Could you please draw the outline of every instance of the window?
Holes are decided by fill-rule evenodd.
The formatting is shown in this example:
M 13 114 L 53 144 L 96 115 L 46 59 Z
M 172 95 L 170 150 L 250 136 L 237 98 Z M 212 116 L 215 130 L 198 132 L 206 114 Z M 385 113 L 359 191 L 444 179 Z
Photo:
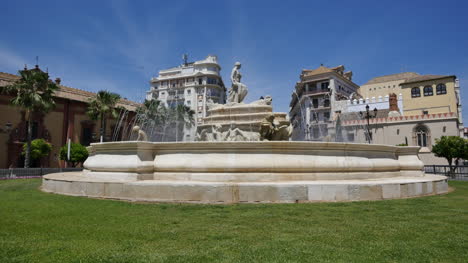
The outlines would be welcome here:
M 415 142 L 418 146 L 423 147 L 428 147 L 428 146 L 430 142 L 430 136 L 429 131 L 427 127 L 422 125 L 419 125 L 415 127 L 414 132 L 414 136 Z
M 445 94 L 447 93 L 445 84 L 438 84 L 436 87 L 436 94 L 439 95 Z
M 217 84 L 217 79 L 213 78 L 208 78 L 207 80 L 208 84 Z
M 324 120 L 327 121 L 329 120 L 330 116 L 330 112 L 324 112 Z
M 420 97 L 420 89 L 419 87 L 415 87 L 411 89 L 411 96 L 412 98 L 419 97 Z
M 329 99 L 325 99 L 324 102 L 323 106 L 326 107 L 330 107 L 330 100 Z
M 354 133 L 348 133 L 347 136 L 347 141 L 349 142 L 353 142 L 354 140 Z
M 92 141 L 92 132 L 93 134 L 92 128 L 88 127 L 84 127 L 82 130 L 82 137 L 81 141 L 84 146 L 89 146 Z
M 433 94 L 433 90 L 432 86 L 425 86 L 424 89 L 424 96 L 432 96 Z
M 313 99 L 312 102 L 313 102 L 313 106 L 314 108 L 318 108 L 318 99 Z
M 443 126 L 443 131 L 445 134 L 446 130 L 446 126 Z
M 399 135 L 400 131 L 400 129 L 397 129 L 397 130 L 396 134 Z
M 191 100 L 187 100 L 186 103 L 187 106 L 191 106 Z
M 428 115 L 428 111 L 427 110 L 423 110 L 423 115 Z
M 313 139 L 314 138 L 319 138 L 320 134 L 319 129 L 318 127 L 314 127 L 312 130 Z
M 201 85 L 202 85 L 203 81 L 202 78 L 199 78 L 198 80 L 198 84 Z
M 32 123 L 32 131 L 31 136 L 33 140 L 38 138 L 38 122 L 34 121 Z M 26 122 L 25 129 L 26 130 L 25 134 L 27 134 L 28 126 L 28 122 Z
M 317 113 L 313 112 L 312 113 L 311 115 L 312 121 L 317 121 Z
M 188 89 L 187 91 L 187 95 L 191 95 L 191 89 Z
M 321 90 L 324 91 L 328 91 L 329 83 L 330 82 L 324 82 L 322 83 L 321 84 Z

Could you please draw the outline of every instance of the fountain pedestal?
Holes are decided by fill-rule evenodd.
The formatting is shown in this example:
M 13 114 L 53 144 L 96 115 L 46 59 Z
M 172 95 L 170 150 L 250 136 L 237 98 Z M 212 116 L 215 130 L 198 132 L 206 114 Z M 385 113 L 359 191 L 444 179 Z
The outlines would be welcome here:
M 447 193 L 448 189 L 446 176 L 425 175 L 422 169 L 424 164 L 417 157 L 418 147 L 402 147 L 382 145 L 275 141 L 262 141 L 260 142 L 193 142 L 179 143 L 121 142 L 92 144 L 90 156 L 85 164 L 86 171 L 78 173 L 59 173 L 44 176 L 42 190 L 61 194 L 138 201 L 219 203 L 266 202 L 281 203 L 296 202 L 349 201 L 392 199 Z
M 261 138 L 259 131 L 262 123 L 268 116 L 273 115 L 275 120 L 276 125 L 281 126 L 285 125 L 286 126 L 291 125 L 289 121 L 286 113 L 274 113 L 269 101 L 263 99 L 249 104 L 237 103 L 222 105 L 217 105 L 211 108 L 207 112 L 207 117 L 203 118 L 202 123 L 197 126 L 197 141 L 259 141 Z

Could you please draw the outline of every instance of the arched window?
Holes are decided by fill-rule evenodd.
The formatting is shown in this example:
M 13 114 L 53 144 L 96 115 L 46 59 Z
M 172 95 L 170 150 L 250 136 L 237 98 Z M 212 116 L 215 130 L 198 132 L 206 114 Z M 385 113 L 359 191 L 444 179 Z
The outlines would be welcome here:
M 428 128 L 424 125 L 417 125 L 413 130 L 413 136 L 415 144 L 421 147 L 429 147 L 430 145 L 430 133 Z
M 447 93 L 445 84 L 438 84 L 436 88 L 436 94 L 439 95 L 445 94 Z
M 433 90 L 432 86 L 425 86 L 424 89 L 424 96 L 432 96 L 433 94 Z
M 420 97 L 420 89 L 419 87 L 415 87 L 411 89 L 411 94 L 412 98 L 416 97 Z

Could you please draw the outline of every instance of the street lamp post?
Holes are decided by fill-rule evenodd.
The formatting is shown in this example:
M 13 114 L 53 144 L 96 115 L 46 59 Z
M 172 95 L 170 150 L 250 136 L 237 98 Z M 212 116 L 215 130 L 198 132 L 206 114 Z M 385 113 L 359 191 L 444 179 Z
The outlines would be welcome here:
M 366 138 L 369 144 L 371 144 L 372 138 L 372 134 L 370 130 L 370 121 L 368 121 L 372 118 L 374 118 L 377 116 L 377 112 L 378 112 L 377 108 L 374 108 L 373 113 L 373 115 L 369 110 L 369 105 L 366 105 L 366 111 L 364 114 L 361 110 L 359 113 L 359 114 L 361 118 L 365 118 L 367 121 L 366 131 L 367 130 Z

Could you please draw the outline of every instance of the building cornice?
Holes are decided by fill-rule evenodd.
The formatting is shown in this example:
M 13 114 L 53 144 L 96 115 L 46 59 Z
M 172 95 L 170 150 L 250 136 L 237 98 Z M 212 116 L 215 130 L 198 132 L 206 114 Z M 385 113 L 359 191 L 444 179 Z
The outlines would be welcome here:
M 419 122 L 423 121 L 440 120 L 458 120 L 457 114 L 453 112 L 449 112 L 447 113 L 423 114 L 419 115 L 405 116 L 392 117 L 378 118 L 370 119 L 369 122 L 371 124 L 387 124 L 404 123 Z M 367 125 L 367 119 L 363 119 L 361 120 L 353 120 L 343 121 L 340 123 L 344 126 L 358 126 Z

